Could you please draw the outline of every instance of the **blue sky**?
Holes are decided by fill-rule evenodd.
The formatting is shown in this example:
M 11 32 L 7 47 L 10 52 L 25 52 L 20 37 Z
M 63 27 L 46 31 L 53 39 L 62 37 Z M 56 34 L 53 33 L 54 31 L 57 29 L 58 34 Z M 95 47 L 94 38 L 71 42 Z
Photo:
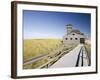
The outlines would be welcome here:
M 71 24 L 72 24 L 74 29 L 81 29 L 79 30 L 90 37 L 91 32 L 90 30 L 91 30 L 90 28 L 91 24 L 90 26 L 91 22 L 91 15 L 87 13 L 78 13 L 62 12 L 57 12 L 43 11 L 39 11 L 27 10 L 23 10 L 23 19 L 24 35 L 24 39 L 35 39 L 40 38 L 38 39 L 43 38 L 62 38 L 66 32 L 67 30 L 66 31 L 66 27 L 65 25 L 70 23 Z

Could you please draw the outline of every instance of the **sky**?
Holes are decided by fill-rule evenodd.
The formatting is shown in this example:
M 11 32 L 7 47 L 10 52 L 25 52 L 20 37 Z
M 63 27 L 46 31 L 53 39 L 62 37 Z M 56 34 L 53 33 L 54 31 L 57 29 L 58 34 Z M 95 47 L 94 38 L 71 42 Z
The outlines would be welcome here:
M 23 10 L 23 24 L 24 32 L 23 30 L 24 34 L 24 39 L 35 39 L 40 38 L 38 39 L 45 38 L 62 38 L 67 31 L 66 26 L 67 24 L 71 24 L 73 25 L 73 29 L 81 29 L 79 30 L 87 36 L 90 37 L 91 31 L 90 32 L 91 28 L 91 15 L 88 13 L 79 13 L 63 12 L 57 12 L 45 11 L 41 11 L 27 10 Z

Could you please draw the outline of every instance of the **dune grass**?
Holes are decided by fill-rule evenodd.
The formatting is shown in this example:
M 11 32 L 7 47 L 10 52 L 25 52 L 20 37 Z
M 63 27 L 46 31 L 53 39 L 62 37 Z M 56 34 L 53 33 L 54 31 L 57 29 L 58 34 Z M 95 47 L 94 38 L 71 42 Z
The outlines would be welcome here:
M 50 54 L 48 53 L 54 49 L 58 48 L 61 41 L 60 39 L 31 39 L 29 40 L 24 40 L 24 60 L 25 60 L 38 56 L 42 54 Z
M 91 46 L 90 42 L 86 42 L 85 44 L 86 50 L 87 48 L 88 55 L 91 55 Z
M 90 42 L 86 42 L 85 44 L 85 48 L 86 48 L 89 60 L 91 66 L 91 46 Z
M 26 61 L 30 59 L 38 56 L 44 54 L 48 54 L 55 49 L 56 49 L 60 47 L 59 44 L 61 43 L 61 39 L 28 39 L 24 40 L 23 47 L 24 45 L 24 48 L 23 56 L 25 57 L 23 57 L 24 61 Z M 29 68 L 33 68 L 38 66 L 48 61 L 48 59 L 44 58 L 46 59 L 42 59 L 41 61 L 38 61 L 32 64 L 24 66 L 25 69 Z

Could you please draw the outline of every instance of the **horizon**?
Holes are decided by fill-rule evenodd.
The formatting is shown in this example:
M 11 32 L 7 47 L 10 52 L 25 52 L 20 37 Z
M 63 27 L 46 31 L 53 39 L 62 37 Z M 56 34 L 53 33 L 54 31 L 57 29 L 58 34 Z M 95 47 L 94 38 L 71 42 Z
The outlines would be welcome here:
M 58 39 L 62 40 L 62 38 L 28 38 L 23 40 L 34 40 L 32 39 L 36 40 L 35 39 L 39 40 L 46 39 Z

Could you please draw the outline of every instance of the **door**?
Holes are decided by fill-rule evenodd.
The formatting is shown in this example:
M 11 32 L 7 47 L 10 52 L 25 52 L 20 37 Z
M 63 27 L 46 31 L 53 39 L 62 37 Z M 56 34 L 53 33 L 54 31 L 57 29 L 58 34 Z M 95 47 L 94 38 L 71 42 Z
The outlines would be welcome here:
M 80 38 L 80 43 L 84 43 L 83 44 L 85 43 L 85 39 L 84 38 Z

